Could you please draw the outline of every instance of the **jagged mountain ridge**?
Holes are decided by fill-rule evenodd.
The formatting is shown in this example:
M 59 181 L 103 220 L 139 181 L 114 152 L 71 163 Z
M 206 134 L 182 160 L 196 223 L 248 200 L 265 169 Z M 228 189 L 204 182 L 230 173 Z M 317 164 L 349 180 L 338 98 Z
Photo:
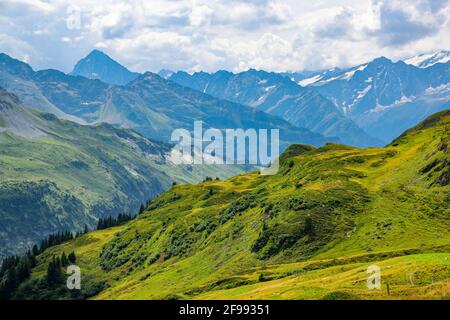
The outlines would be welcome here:
M 442 50 L 444 51 L 434 52 L 435 53 L 422 54 L 409 58 L 405 60 L 404 59 L 405 63 L 413 65 L 422 68 L 426 68 L 431 66 L 437 63 L 445 63 L 449 61 L 450 61 L 450 51 Z
M 384 145 L 382 141 L 372 138 L 346 117 L 329 101 L 323 97 L 314 89 L 301 87 L 286 77 L 274 73 L 252 70 L 235 74 L 225 71 L 219 71 L 213 74 L 202 72 L 195 73 L 191 75 L 185 72 L 178 72 L 171 75 L 169 79 L 179 84 L 213 96 L 256 108 L 270 114 L 278 116 L 299 127 L 303 127 L 326 136 L 337 136 L 346 144 L 363 147 Z
M 409 127 L 421 121 L 431 114 L 447 108 L 446 104 L 450 99 L 449 85 L 450 81 L 450 62 L 433 64 L 427 67 L 420 68 L 401 61 L 395 62 L 383 57 L 362 65 L 342 70 L 336 69 L 302 80 L 300 84 L 312 86 L 331 101 L 362 128 L 370 134 L 386 141 L 391 140 Z
M 192 129 L 195 120 L 203 120 L 206 126 L 212 125 L 218 129 L 229 128 L 280 129 L 281 144 L 283 148 L 292 143 L 299 142 L 316 145 L 322 145 L 328 141 L 339 141 L 334 137 L 327 138 L 303 128 L 298 128 L 279 118 L 251 108 L 215 98 L 188 88 L 184 88 L 155 74 L 147 72 L 124 86 L 109 85 L 103 82 L 79 76 L 71 76 L 55 70 L 32 71 L 27 65 L 4 55 L 0 55 L 0 85 L 5 85 L 7 89 L 15 93 L 26 103 L 40 110 L 47 112 L 58 113 L 58 116 L 82 123 L 94 123 L 105 122 L 128 128 L 134 129 L 150 138 L 165 141 L 169 141 L 172 130 L 180 128 Z M 26 73 L 12 73 L 9 67 L 13 64 L 27 70 Z M 26 89 L 31 87 L 35 88 L 32 92 Z

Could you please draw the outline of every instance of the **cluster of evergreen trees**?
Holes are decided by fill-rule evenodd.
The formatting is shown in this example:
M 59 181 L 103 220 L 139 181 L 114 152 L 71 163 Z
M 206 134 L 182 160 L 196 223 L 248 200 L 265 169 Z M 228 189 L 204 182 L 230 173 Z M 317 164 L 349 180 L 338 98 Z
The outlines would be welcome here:
M 5 258 L 0 269 L 0 300 L 6 300 L 11 298 L 13 294 L 19 286 L 22 283 L 30 277 L 32 268 L 36 266 L 37 262 L 36 257 L 32 251 L 28 251 L 27 254 L 21 257 L 15 256 Z M 63 252 L 61 257 L 53 257 L 52 261 L 49 263 L 45 279 L 47 285 L 50 287 L 64 283 L 64 272 L 63 268 L 76 263 L 76 256 L 74 251 L 67 255 Z
M 49 235 L 48 237 L 41 241 L 37 254 L 41 253 L 47 249 L 47 248 L 55 246 L 70 240 L 72 240 L 76 237 L 80 235 L 78 234 L 74 235 L 72 232 L 68 231 L 64 232 L 59 232 Z M 35 250 L 35 248 L 33 248 L 33 253 Z
M 207 175 L 203 181 L 204 182 L 206 182 L 213 181 L 213 178 L 208 176 Z M 215 178 L 216 181 L 220 181 L 220 178 L 218 177 Z
M 0 300 L 4 300 L 9 299 L 11 295 L 17 288 L 22 282 L 29 278 L 31 273 L 31 269 L 36 266 L 36 257 L 29 250 L 25 255 L 21 257 L 17 256 L 8 257 L 4 259 L 0 269 Z
M 112 217 L 104 218 L 100 218 L 97 225 L 97 230 L 101 230 L 116 226 L 121 225 L 133 219 L 133 216 L 125 214 L 119 214 L 116 219 Z M 140 212 L 144 210 L 143 206 L 141 206 Z
M 71 264 L 75 264 L 76 260 L 76 256 L 74 252 L 70 253 L 67 257 L 64 251 L 60 257 L 53 257 L 48 266 L 45 280 L 46 278 L 47 285 L 51 287 L 60 284 L 64 282 L 64 275 L 63 268 Z
M 31 273 L 31 269 L 35 267 L 37 263 L 36 257 L 47 249 L 73 239 L 88 231 L 87 226 L 85 226 L 84 231 L 76 233 L 75 235 L 71 232 L 59 232 L 51 234 L 41 241 L 40 246 L 36 245 L 23 256 L 13 256 L 5 258 L 2 263 L 0 269 L 0 300 L 4 300 L 9 299 L 14 292 L 19 286 L 23 282 L 29 278 Z M 60 268 L 68 265 L 68 262 L 74 263 L 76 259 L 75 254 L 73 252 L 68 256 L 62 255 L 59 259 L 59 270 Z M 53 268 L 58 265 L 58 264 L 54 264 Z
M 21 283 L 22 283 L 30 277 L 31 271 L 37 264 L 37 256 L 49 248 L 74 239 L 88 232 L 89 228 L 85 225 L 84 230 L 76 233 L 68 231 L 51 234 L 41 241 L 39 246 L 36 245 L 23 256 L 13 256 L 5 258 L 1 264 L 0 269 L 0 300 L 6 300 L 11 298 Z M 53 257 L 52 261 L 48 264 L 45 280 L 47 286 L 52 287 L 63 282 L 64 278 L 63 268 L 76 262 L 76 256 L 74 252 L 70 253 L 67 257 L 64 251 L 60 257 Z M 126 223 L 134 218 L 132 215 L 124 214 L 120 214 L 115 218 L 111 217 L 98 220 L 97 231 Z M 149 200 L 146 204 L 141 205 L 138 214 L 142 214 L 151 201 Z

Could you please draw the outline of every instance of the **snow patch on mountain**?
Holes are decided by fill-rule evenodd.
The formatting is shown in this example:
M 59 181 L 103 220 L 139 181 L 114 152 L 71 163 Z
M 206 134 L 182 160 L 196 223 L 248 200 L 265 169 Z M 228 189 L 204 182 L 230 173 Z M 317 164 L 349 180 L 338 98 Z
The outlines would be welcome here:
M 265 92 L 269 92 L 276 88 L 276 86 L 274 85 L 266 87 L 264 89 Z
M 320 74 L 310 78 L 304 79 L 298 82 L 299 85 L 304 86 L 308 86 L 317 82 L 322 78 L 322 74 Z
M 368 64 L 363 64 L 350 69 L 342 70 L 337 68 L 331 69 L 322 73 L 306 79 L 299 81 L 298 84 L 302 86 L 308 86 L 313 85 L 318 86 L 326 84 L 336 80 L 341 80 L 346 81 L 350 81 L 357 72 L 362 72 L 366 68 Z
M 437 87 L 430 87 L 425 90 L 425 93 L 429 95 L 440 94 L 446 93 L 450 93 L 450 83 L 445 83 L 447 84 L 443 84 Z
M 358 103 L 360 102 L 360 100 L 364 98 L 368 92 L 372 89 L 372 85 L 368 85 L 367 87 L 362 90 L 356 92 L 356 97 L 351 104 L 347 106 L 345 104 L 342 109 L 345 115 L 352 111 L 353 107 Z
M 369 110 L 370 113 L 378 113 L 386 111 L 386 110 L 401 106 L 402 105 L 412 102 L 417 98 L 413 96 L 409 97 L 403 96 L 401 98 L 397 100 L 393 103 L 389 105 L 381 105 L 378 101 L 376 107 L 373 109 Z
M 367 66 L 367 64 L 363 65 L 362 65 L 352 70 L 347 72 L 343 75 L 337 78 L 344 80 L 349 80 L 353 77 L 355 73 L 359 71 L 363 71 Z
M 358 92 L 358 95 L 356 99 L 359 100 L 363 98 L 370 90 L 372 87 L 372 85 L 367 86 L 365 89 L 364 89 Z
M 158 74 L 161 78 L 166 79 L 166 80 L 170 78 L 174 73 L 173 71 L 167 69 L 163 69 L 159 71 Z
M 331 77 L 331 78 L 319 81 L 318 84 L 320 84 L 320 85 L 328 83 L 333 81 L 336 80 L 342 79 L 342 76 L 338 76 L 334 77 Z
M 435 64 L 440 63 L 445 63 L 449 61 L 450 61 L 450 51 L 440 51 L 438 52 L 426 54 L 422 54 L 412 57 L 403 61 L 406 63 L 421 68 L 427 68 Z

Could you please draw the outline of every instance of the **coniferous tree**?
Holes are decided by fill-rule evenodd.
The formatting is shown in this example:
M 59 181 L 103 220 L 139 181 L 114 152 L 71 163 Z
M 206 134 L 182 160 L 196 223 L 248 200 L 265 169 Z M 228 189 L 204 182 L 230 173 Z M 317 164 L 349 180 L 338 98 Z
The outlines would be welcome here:
M 4 276 L 4 280 L 2 282 L 0 286 L 0 300 L 5 300 L 9 299 L 18 285 L 18 280 L 17 273 L 15 267 L 11 267 L 13 268 L 8 269 Z
M 126 214 L 119 214 L 116 219 L 112 217 L 104 218 L 100 218 L 97 224 L 97 230 L 101 230 L 105 229 L 124 224 L 124 223 L 133 219 L 134 218 L 130 215 Z
M 18 264 L 19 260 L 20 259 L 16 256 L 13 256 L 5 258 L 0 269 L 0 277 L 3 277 L 6 273 L 6 272 L 14 267 Z
M 71 252 L 68 256 L 68 258 L 69 262 L 73 264 L 76 263 L 76 257 L 75 252 Z
M 69 261 L 64 251 L 61 256 L 61 263 L 62 267 L 65 267 L 69 265 Z
M 59 232 L 52 234 L 51 233 L 48 237 L 41 241 L 41 244 L 39 249 L 39 253 L 43 252 L 44 250 L 48 248 L 62 243 L 73 239 L 73 235 L 71 232 L 67 231 L 65 232 Z
M 26 256 L 25 256 L 30 268 L 34 268 L 37 264 L 36 255 L 31 251 L 27 251 Z
M 17 271 L 17 285 L 29 278 L 31 271 L 30 272 L 30 267 L 26 261 L 22 261 L 18 266 Z
M 39 249 L 37 245 L 34 245 L 32 249 L 32 254 L 33 256 L 37 256 L 39 253 Z
M 61 268 L 61 262 L 58 256 L 56 259 L 54 256 L 51 262 L 48 265 L 46 277 L 46 281 L 49 286 L 53 286 L 62 283 L 63 279 L 63 276 Z
M 0 300 L 8 299 L 12 297 L 20 284 L 30 277 L 32 268 L 34 268 L 37 264 L 36 256 L 43 252 L 48 248 L 73 239 L 74 237 L 73 233 L 68 231 L 51 234 L 42 240 L 40 246 L 34 245 L 32 249 L 27 251 L 23 256 L 11 256 L 4 259 L 0 266 Z M 54 257 L 48 266 L 46 280 L 49 285 L 53 285 L 62 282 L 64 278 L 62 268 L 68 265 L 69 262 L 74 263 L 76 262 L 76 257 L 74 251 L 68 256 L 63 252 L 61 257 Z M 123 220 L 124 216 L 120 219 Z
M 7 281 L 11 290 L 11 291 L 15 289 L 18 285 L 18 277 L 17 272 L 15 267 L 14 267 L 10 270 L 9 271 L 7 277 Z
M 0 269 L 0 300 L 8 299 L 13 295 L 15 290 L 19 287 L 20 284 L 30 277 L 31 272 L 31 268 L 35 266 L 36 261 L 31 251 L 28 251 L 25 255 L 21 257 L 15 256 L 5 258 Z
M 310 236 L 314 236 L 314 228 L 313 221 L 311 217 L 306 217 L 305 222 L 304 229 L 304 233 Z

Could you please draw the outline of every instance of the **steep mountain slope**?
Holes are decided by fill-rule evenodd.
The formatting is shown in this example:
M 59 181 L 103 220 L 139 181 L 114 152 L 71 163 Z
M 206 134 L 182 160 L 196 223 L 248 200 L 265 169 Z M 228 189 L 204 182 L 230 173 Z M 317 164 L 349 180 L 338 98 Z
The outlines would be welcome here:
M 66 118 L 83 123 L 95 123 L 104 122 L 135 130 L 149 138 L 162 141 L 168 141 L 173 130 L 178 128 L 193 129 L 194 121 L 203 120 L 205 130 L 210 126 L 221 129 L 228 128 L 280 129 L 281 146 L 285 148 L 288 144 L 299 142 L 317 145 L 322 145 L 328 141 L 339 141 L 335 138 L 327 138 L 303 128 L 297 128 L 281 118 L 241 105 L 218 99 L 191 89 L 182 87 L 155 74 L 148 72 L 124 86 L 108 85 L 100 81 L 78 76 L 71 76 L 55 70 L 32 71 L 28 65 L 2 54 L 0 58 L 0 84 L 5 84 L 5 88 L 17 94 L 19 98 L 40 110 L 59 114 L 62 118 Z M 17 72 L 21 68 L 27 72 Z M 35 90 L 25 90 L 31 87 Z M 23 84 L 18 88 L 17 83 Z
M 0 86 L 15 94 L 27 105 L 29 105 L 41 111 L 54 114 L 60 118 L 74 121 L 80 123 L 84 123 L 84 120 L 75 116 L 66 113 L 57 106 L 48 100 L 37 83 L 33 81 L 35 73 L 30 66 L 18 60 L 12 58 L 5 54 L 0 53 Z
M 332 102 L 369 134 L 386 141 L 390 141 L 410 126 L 412 122 L 417 123 L 433 113 L 445 109 L 445 103 L 450 100 L 449 84 L 450 80 L 450 62 L 433 64 L 426 68 L 421 68 L 407 64 L 402 61 L 394 62 L 386 58 L 382 57 L 376 59 L 369 63 L 343 70 L 337 69 L 322 73 L 311 78 L 302 80 L 300 84 L 306 84 L 313 87 Z M 391 119 L 396 119 L 395 123 Z
M 450 153 L 450 110 L 434 115 L 416 127 L 406 132 L 385 148 L 356 149 L 351 147 L 330 144 L 321 148 L 299 145 L 292 145 L 280 158 L 281 171 L 275 176 L 261 176 L 257 172 L 238 176 L 226 181 L 211 181 L 200 184 L 176 186 L 150 203 L 145 212 L 125 225 L 84 235 L 72 241 L 50 248 L 39 256 L 31 278 L 23 284 L 15 294 L 22 298 L 73 298 L 94 295 L 96 299 L 193 299 L 395 299 L 426 298 L 439 299 L 448 297 L 448 279 L 450 272 Z M 75 250 L 83 275 L 82 292 L 68 292 L 63 285 L 50 288 L 46 285 L 45 271 L 52 257 Z M 369 290 L 366 286 L 369 266 L 380 267 L 382 290 Z
M 79 230 L 86 224 L 90 227 L 94 226 L 98 217 L 116 215 L 122 212 L 135 213 L 141 204 L 166 190 L 175 181 L 183 183 L 199 181 L 207 176 L 229 177 L 243 169 L 238 167 L 190 166 L 177 166 L 166 161 L 166 155 L 171 148 L 168 144 L 152 142 L 132 131 L 114 128 L 110 125 L 84 126 L 72 122 L 60 120 L 52 114 L 42 114 L 20 104 L 17 97 L 0 88 L 0 256 L 22 252 L 32 244 L 50 233 L 63 230 Z
M 20 105 L 19 98 L 0 87 L 0 132 L 4 132 L 8 131 L 18 136 L 31 138 L 32 137 L 45 136 L 48 129 L 43 119 L 30 110 Z
M 132 72 L 112 59 L 104 53 L 98 50 L 94 50 L 78 62 L 71 73 L 71 75 L 78 76 L 82 76 L 91 79 L 98 79 L 106 83 L 118 85 L 124 85 L 138 77 L 139 73 Z
M 250 70 L 245 72 L 234 74 L 230 72 L 222 71 L 212 74 L 201 72 L 190 75 L 184 72 L 178 72 L 170 76 L 170 80 L 194 89 L 217 97 L 253 107 L 273 115 L 279 116 L 297 127 L 303 127 L 326 136 L 337 136 L 346 144 L 363 147 L 372 146 L 382 146 L 383 142 L 369 136 L 349 119 L 329 101 L 323 97 L 314 89 L 301 87 L 286 77 L 275 73 L 270 73 L 263 71 Z

